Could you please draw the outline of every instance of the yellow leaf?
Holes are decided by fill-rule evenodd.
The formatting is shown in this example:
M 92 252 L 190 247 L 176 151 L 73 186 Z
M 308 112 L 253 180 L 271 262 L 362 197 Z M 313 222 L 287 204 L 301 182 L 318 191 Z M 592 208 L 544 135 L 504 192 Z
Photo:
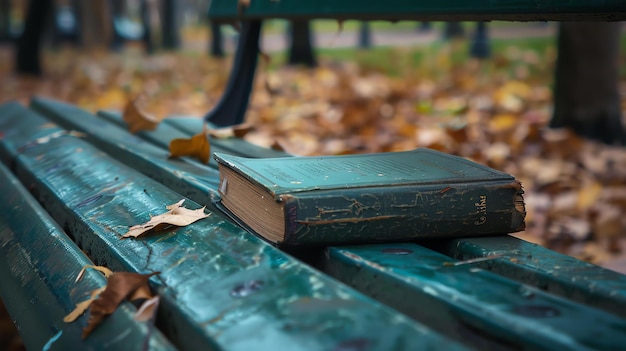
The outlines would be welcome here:
M 177 203 L 167 206 L 168 211 L 162 214 L 153 217 L 146 223 L 130 227 L 128 232 L 122 236 L 122 238 L 137 237 L 146 233 L 164 230 L 172 226 L 176 226 L 181 227 L 186 226 L 209 216 L 210 215 L 204 213 L 204 207 L 196 210 L 192 210 L 182 207 L 183 199 Z
M 175 139 L 171 141 L 169 145 L 170 157 L 176 157 L 189 156 L 194 157 L 206 164 L 209 162 L 210 154 L 210 145 L 207 139 L 206 131 L 206 127 L 203 127 L 203 131 L 200 133 L 193 136 L 189 139 Z
M 582 211 L 589 209 L 593 205 L 597 202 L 600 197 L 602 190 L 602 186 L 599 182 L 593 181 L 581 188 L 578 194 L 577 204 L 577 208 Z
M 131 133 L 135 133 L 142 130 L 153 130 L 159 125 L 159 120 L 153 116 L 144 112 L 140 111 L 136 104 L 136 99 L 128 102 L 124 110 L 123 115 L 123 119 L 128 125 L 129 129 Z
M 493 133 L 498 133 L 507 131 L 512 129 L 516 127 L 518 123 L 518 119 L 515 115 L 509 114 L 499 114 L 491 118 L 489 122 L 489 130 Z

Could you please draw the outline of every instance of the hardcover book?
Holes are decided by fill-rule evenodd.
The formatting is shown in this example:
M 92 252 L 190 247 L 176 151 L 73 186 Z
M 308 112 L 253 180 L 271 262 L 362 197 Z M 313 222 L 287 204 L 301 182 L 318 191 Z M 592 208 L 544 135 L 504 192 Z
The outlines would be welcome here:
M 272 243 L 285 246 L 370 243 L 379 242 L 406 241 L 421 238 L 464 237 L 504 234 L 524 230 L 525 210 L 521 184 L 512 176 L 466 159 L 432 150 L 421 148 L 412 151 L 334 156 L 315 156 L 255 159 L 216 153 L 220 178 L 219 192 L 221 205 L 235 220 Z

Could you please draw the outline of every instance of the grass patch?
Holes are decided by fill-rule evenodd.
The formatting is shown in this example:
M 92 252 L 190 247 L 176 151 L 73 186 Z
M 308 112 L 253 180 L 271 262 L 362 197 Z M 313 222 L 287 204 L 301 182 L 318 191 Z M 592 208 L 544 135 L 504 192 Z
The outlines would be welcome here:
M 355 61 L 362 69 L 376 71 L 393 76 L 400 76 L 409 71 L 414 71 L 418 68 L 427 68 L 440 65 L 442 70 L 451 66 L 461 65 L 470 60 L 469 53 L 469 40 L 458 40 L 450 42 L 437 41 L 429 45 L 414 47 L 398 47 L 378 46 L 365 50 L 353 48 L 320 48 L 315 50 L 320 60 L 339 61 Z M 538 56 L 538 60 L 542 60 L 550 51 L 554 51 L 555 45 L 555 38 L 527 38 L 525 39 L 496 39 L 491 41 L 491 46 L 493 57 L 498 58 L 509 55 L 516 56 L 507 51 L 512 50 L 522 51 L 518 55 L 521 60 L 532 61 L 528 53 L 524 58 L 524 53 L 533 52 Z M 286 52 L 271 54 L 270 69 L 275 69 L 283 65 L 286 61 Z

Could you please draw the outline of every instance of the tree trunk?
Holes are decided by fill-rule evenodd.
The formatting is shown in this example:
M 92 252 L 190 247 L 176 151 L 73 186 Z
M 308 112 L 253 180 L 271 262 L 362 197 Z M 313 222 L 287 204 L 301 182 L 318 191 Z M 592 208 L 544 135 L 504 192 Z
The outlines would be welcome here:
M 365 21 L 360 22 L 359 37 L 359 48 L 362 49 L 369 49 L 371 46 L 371 32 L 369 22 Z
M 619 75 L 618 53 L 619 49 L 620 23 L 564 23 L 560 25 L 558 41 L 558 56 L 556 66 L 554 97 L 554 110 L 550 127 L 568 127 L 581 136 L 611 144 L 626 144 L 626 134 L 621 121 L 621 111 L 618 87 Z
M 289 58 L 289 64 L 295 65 L 296 64 L 302 64 L 313 68 L 317 63 L 313 50 L 311 40 L 311 34 L 309 25 L 309 21 L 303 20 L 295 20 L 291 22 L 291 38 Z
M 0 0 L 0 42 L 7 42 L 11 40 L 11 32 L 10 19 L 11 5 L 10 0 Z
M 41 43 L 46 22 L 49 19 L 53 6 L 52 0 L 44 0 L 34 1 L 34 0 L 29 3 L 26 15 L 23 31 L 18 39 L 15 60 L 16 58 L 16 71 L 21 74 L 40 76 L 42 72 L 40 53 Z
M 104 0 L 91 0 L 87 1 L 80 1 L 79 17 L 81 18 L 81 37 L 80 41 L 83 46 L 88 49 L 93 49 L 98 48 L 100 49 L 108 47 L 111 41 L 112 33 L 112 23 L 110 15 L 108 1 Z
M 221 23 L 214 20 L 210 20 L 211 39 L 210 52 L 211 56 L 216 57 L 224 57 L 225 55 L 223 40 L 223 34 L 221 28 Z
M 487 24 L 484 22 L 476 22 L 476 29 L 474 33 L 470 47 L 470 53 L 471 57 L 479 59 L 485 59 L 490 57 L 490 47 L 488 35 Z
M 172 50 L 179 49 L 181 44 L 178 22 L 179 20 L 179 6 L 175 0 L 162 0 L 162 24 L 163 48 L 167 50 Z
M 462 23 L 458 22 L 447 22 L 444 28 L 444 32 L 443 35 L 444 39 L 448 40 L 456 38 L 461 38 L 464 36 L 465 32 Z

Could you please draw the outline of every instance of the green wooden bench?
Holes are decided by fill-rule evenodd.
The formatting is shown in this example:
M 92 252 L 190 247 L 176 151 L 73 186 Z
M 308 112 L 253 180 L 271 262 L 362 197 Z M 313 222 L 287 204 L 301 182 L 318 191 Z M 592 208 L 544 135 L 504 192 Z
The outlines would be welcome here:
M 93 114 L 63 102 L 34 98 L 28 108 L 12 102 L 0 106 L 0 185 L 4 199 L 0 204 L 0 294 L 30 349 L 132 349 L 319 350 L 521 349 L 619 349 L 626 341 L 626 276 L 551 251 L 509 236 L 322 248 L 284 253 L 230 222 L 211 206 L 217 192 L 216 165 L 204 165 L 188 158 L 168 159 L 166 145 L 170 139 L 196 134 L 203 122 L 200 118 L 179 117 L 166 119 L 156 130 L 129 135 L 119 113 L 110 110 Z M 84 341 L 79 337 L 87 315 L 70 324 L 61 320 L 94 288 L 105 284 L 100 274 L 91 272 L 79 285 L 74 280 L 81 267 L 88 264 L 104 265 L 115 271 L 162 272 L 150 279 L 150 286 L 162 297 L 155 325 L 134 321 L 134 304 L 124 304 Z M 129 226 L 143 222 L 184 197 L 187 208 L 208 207 L 212 215 L 185 228 L 135 239 L 119 239 Z M 290 155 L 253 146 L 240 139 L 212 140 L 212 149 L 254 157 Z
M 256 68 L 262 21 L 268 19 L 305 20 L 324 19 L 347 20 L 386 20 L 395 21 L 402 20 L 425 21 L 488 21 L 495 20 L 518 21 L 621 21 L 626 20 L 626 2 L 619 0 L 572 0 L 568 1 L 548 0 L 504 1 L 482 0 L 447 0 L 433 1 L 425 0 L 353 1 L 318 0 L 212 0 L 208 14 L 209 20 L 221 22 L 241 22 L 240 37 L 231 73 L 224 94 L 213 110 L 206 114 L 205 119 L 219 126 L 237 125 L 244 121 Z

